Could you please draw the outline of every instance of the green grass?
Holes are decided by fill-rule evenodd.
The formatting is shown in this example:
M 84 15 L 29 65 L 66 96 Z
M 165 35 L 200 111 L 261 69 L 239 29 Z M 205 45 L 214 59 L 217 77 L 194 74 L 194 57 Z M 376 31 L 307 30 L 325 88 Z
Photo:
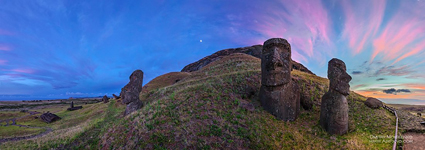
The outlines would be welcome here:
M 30 113 L 26 113 L 18 111 L 0 111 L 0 120 L 2 120 L 16 118 L 27 115 Z
M 371 135 L 393 135 L 395 122 L 394 117 L 384 109 L 370 109 L 363 104 L 364 97 L 353 92 L 347 99 L 349 103 L 349 133 L 341 136 L 331 136 L 319 126 L 321 96 L 328 90 L 329 84 L 327 79 L 294 70 L 291 75 L 302 90 L 302 94 L 306 94 L 313 102 L 313 109 L 308 111 L 302 109 L 298 119 L 292 122 L 283 122 L 261 108 L 258 96 L 261 82 L 260 59 L 244 54 L 235 54 L 211 63 L 178 82 L 173 84 L 150 83 L 156 87 L 146 92 L 141 92 L 140 97 L 146 106 L 124 117 L 120 115 L 125 106 L 117 104 L 113 100 L 108 104 L 95 104 L 91 107 L 86 107 L 73 113 L 63 111 L 57 112 L 64 120 L 47 125 L 55 129 L 54 133 L 50 134 L 52 138 L 47 136 L 36 140 L 10 143 L 0 146 L 0 149 L 8 149 L 15 145 L 24 145 L 12 148 L 24 149 L 43 148 L 88 149 L 98 149 L 102 148 L 111 149 L 231 149 L 236 147 L 243 149 L 379 149 L 391 149 L 393 143 L 383 143 L 371 142 Z M 244 106 L 249 104 L 255 107 L 253 111 L 247 110 Z M 66 133 L 69 129 L 79 128 L 75 132 Z M 55 136 L 64 134 L 68 136 Z
M 310 94 L 316 103 L 310 111 L 302 110 L 299 118 L 293 122 L 282 122 L 262 109 L 257 98 L 259 89 L 261 73 L 259 59 L 240 54 L 229 57 L 225 57 L 204 67 L 200 71 L 192 72 L 191 76 L 176 84 L 165 86 L 141 95 L 147 105 L 137 112 L 131 114 L 114 125 L 109 132 L 105 133 L 103 140 L 108 148 L 129 149 L 141 148 L 146 149 L 214 149 L 238 147 L 245 149 L 367 149 L 372 147 L 378 149 L 391 149 L 392 143 L 372 143 L 369 137 L 373 135 L 392 135 L 394 128 L 394 117 L 383 109 L 375 110 L 368 108 L 362 102 L 365 98 L 353 92 L 348 98 L 350 110 L 350 132 L 342 136 L 331 136 L 319 126 L 320 104 L 321 97 L 328 89 L 328 80 L 323 78 L 297 71 L 293 71 L 293 76 L 298 79 L 300 84 L 304 83 L 305 87 L 304 93 Z M 255 107 L 255 111 L 248 111 L 240 106 L 249 102 Z M 249 91 L 255 91 L 252 96 L 247 96 Z M 134 142 L 131 138 L 135 139 L 139 142 Z
M 28 136 L 38 134 L 45 131 L 45 129 L 39 128 L 27 128 L 15 126 L 0 126 L 0 138 L 8 138 L 17 137 Z

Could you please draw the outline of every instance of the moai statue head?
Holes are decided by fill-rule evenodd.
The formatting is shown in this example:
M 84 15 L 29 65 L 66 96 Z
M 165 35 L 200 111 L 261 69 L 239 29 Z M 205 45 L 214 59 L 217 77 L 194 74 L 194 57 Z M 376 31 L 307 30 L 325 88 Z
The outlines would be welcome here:
M 264 42 L 262 53 L 261 65 L 262 77 L 262 85 L 271 87 L 283 85 L 289 83 L 291 79 L 291 63 L 290 65 L 291 59 L 291 47 L 287 40 L 280 38 L 273 38 Z
M 341 94 L 346 96 L 349 95 L 350 91 L 350 87 L 349 82 L 350 82 L 352 78 L 351 77 L 346 71 L 346 66 L 344 62 L 343 61 L 336 58 L 334 58 L 330 60 L 328 64 L 328 77 L 330 81 L 330 85 L 329 89 L 331 90 L 331 89 L 336 91 Z

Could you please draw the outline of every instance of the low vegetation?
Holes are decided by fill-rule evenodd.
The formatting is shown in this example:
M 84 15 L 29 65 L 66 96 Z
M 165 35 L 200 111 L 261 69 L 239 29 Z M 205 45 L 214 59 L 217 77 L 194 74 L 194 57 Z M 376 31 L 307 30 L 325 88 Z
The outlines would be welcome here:
M 149 84 L 152 88 L 140 94 L 140 98 L 144 104 L 143 108 L 125 117 L 122 117 L 123 106 L 113 100 L 108 104 L 101 103 L 85 105 L 83 109 L 73 112 L 61 111 L 56 114 L 64 119 L 51 124 L 32 123 L 36 125 L 50 127 L 54 129 L 52 133 L 37 139 L 5 143 L 0 145 L 0 149 L 29 149 L 38 148 L 45 149 L 49 148 L 66 149 L 214 149 L 236 148 L 245 149 L 386 149 L 392 149 L 392 139 L 384 138 L 378 136 L 394 136 L 395 116 L 383 109 L 370 109 L 363 104 L 366 98 L 353 92 L 347 99 L 349 103 L 349 133 L 341 136 L 330 135 L 320 127 L 319 122 L 321 96 L 328 90 L 328 80 L 320 77 L 294 70 L 291 75 L 298 82 L 303 93 L 307 93 L 314 103 L 312 110 L 303 110 L 296 121 L 288 122 L 277 120 L 274 116 L 263 110 L 258 100 L 261 74 L 259 59 L 245 54 L 234 54 L 212 63 L 184 77 L 176 77 L 171 74 L 163 75 L 161 80 L 152 80 Z M 171 81 L 178 78 L 178 82 L 157 83 L 169 78 Z

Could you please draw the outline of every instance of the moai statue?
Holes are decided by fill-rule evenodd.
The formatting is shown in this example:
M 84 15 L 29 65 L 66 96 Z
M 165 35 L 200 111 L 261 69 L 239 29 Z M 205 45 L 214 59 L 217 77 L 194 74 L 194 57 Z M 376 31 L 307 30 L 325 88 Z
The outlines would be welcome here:
M 122 103 L 127 105 L 125 112 L 125 115 L 129 114 L 134 111 L 141 108 L 143 105 L 142 101 L 139 100 L 139 93 L 140 93 L 142 89 L 143 77 L 144 72 L 140 70 L 136 70 L 131 74 L 130 78 L 130 82 L 124 87 L 123 87 L 120 95 L 122 99 Z
M 74 104 L 73 101 L 71 101 L 70 108 L 74 108 Z
M 264 42 L 262 52 L 261 65 L 262 79 L 260 93 L 260 99 L 262 107 L 267 111 L 281 120 L 288 121 L 292 121 L 296 120 L 300 110 L 300 93 L 298 85 L 291 79 L 291 47 L 287 40 L 280 38 L 273 38 Z
M 341 60 L 334 58 L 328 62 L 328 77 L 330 81 L 329 91 L 322 96 L 320 119 L 320 124 L 328 133 L 333 134 L 341 135 L 347 133 L 348 129 L 348 103 L 346 97 L 350 92 L 350 87 L 349 83 L 352 79 L 350 75 L 346 71 L 346 67 L 345 63 Z

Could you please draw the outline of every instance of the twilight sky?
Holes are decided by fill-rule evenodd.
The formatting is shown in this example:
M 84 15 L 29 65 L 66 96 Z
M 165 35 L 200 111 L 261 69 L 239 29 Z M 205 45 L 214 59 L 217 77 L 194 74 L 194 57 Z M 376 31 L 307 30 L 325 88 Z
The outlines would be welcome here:
M 222 49 L 249 46 L 262 43 L 269 38 L 276 37 L 286 38 L 292 45 L 292 58 L 306 66 L 319 76 L 326 77 L 327 63 L 333 57 L 339 58 L 346 62 L 347 70 L 354 79 L 350 82 L 351 89 L 363 95 L 377 97 L 393 103 L 425 103 L 425 17 L 425 0 L 351 0 L 257 1 L 249 0 L 233 1 L 225 0 L 203 1 L 173 1 L 157 0 L 153 1 L 71 0 L 67 1 L 53 0 L 0 0 L 0 99 L 63 98 L 83 96 L 97 96 L 114 93 L 118 94 L 123 86 L 128 83 L 128 77 L 135 69 L 142 69 L 145 74 L 144 84 L 157 76 L 168 72 L 179 71 L 186 65 Z

